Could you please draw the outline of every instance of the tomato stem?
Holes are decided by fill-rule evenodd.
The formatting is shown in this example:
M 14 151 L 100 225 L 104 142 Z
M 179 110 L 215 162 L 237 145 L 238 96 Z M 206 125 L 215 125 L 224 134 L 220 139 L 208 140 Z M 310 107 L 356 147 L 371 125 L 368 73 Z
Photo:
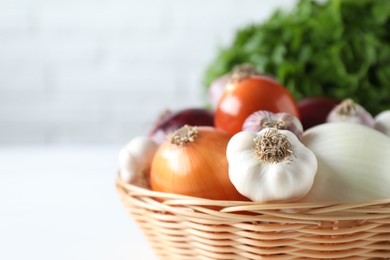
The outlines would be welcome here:
M 245 64 L 238 65 L 234 67 L 232 72 L 230 76 L 230 82 L 233 83 L 239 82 L 251 76 L 259 74 L 257 73 L 257 69 L 252 65 L 247 63 Z

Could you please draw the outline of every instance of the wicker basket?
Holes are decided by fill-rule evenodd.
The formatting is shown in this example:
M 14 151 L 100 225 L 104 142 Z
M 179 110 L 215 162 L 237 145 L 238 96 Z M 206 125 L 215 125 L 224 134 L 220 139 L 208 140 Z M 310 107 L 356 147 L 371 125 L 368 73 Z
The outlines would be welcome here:
M 390 259 L 390 199 L 361 203 L 283 204 L 260 204 L 252 202 L 222 201 L 217 201 L 157 192 L 124 183 L 118 177 L 116 185 L 124 205 L 143 231 L 157 256 L 161 259 L 173 260 L 198 259 L 275 259 L 279 260 L 288 259 Z

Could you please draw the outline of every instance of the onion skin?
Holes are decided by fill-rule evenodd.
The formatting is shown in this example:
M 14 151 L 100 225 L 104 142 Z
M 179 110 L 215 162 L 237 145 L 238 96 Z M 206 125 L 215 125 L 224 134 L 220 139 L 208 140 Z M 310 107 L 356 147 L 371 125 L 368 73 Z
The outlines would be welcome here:
M 228 176 L 228 164 L 226 156 L 226 147 L 231 135 L 218 130 L 212 127 L 197 127 L 198 134 L 194 141 L 180 145 L 174 144 L 168 140 L 161 145 L 157 151 L 153 160 L 151 168 L 151 188 L 155 191 L 164 192 L 217 200 L 248 200 L 235 189 Z
M 333 122 L 319 125 L 310 129 L 305 132 L 301 141 L 308 148 L 313 151 L 317 158 L 318 162 L 318 169 L 314 184 L 308 195 L 303 198 L 300 202 L 360 202 L 372 200 L 390 198 L 390 175 L 388 164 L 390 157 L 390 139 L 372 128 L 359 124 L 344 122 Z
M 225 74 L 213 81 L 210 86 L 208 93 L 208 98 L 211 106 L 214 111 L 217 107 L 218 103 L 221 98 L 226 87 L 229 83 L 231 80 L 231 74 Z M 273 76 L 272 75 L 264 74 L 257 74 L 257 75 L 266 77 L 274 81 L 279 84 L 278 80 Z
M 166 138 L 169 133 L 174 131 L 187 124 L 197 126 L 214 126 L 214 113 L 206 109 L 200 108 L 187 108 L 171 113 L 160 120 L 150 132 L 149 132 L 148 136 L 152 139 L 159 144 L 163 143 L 168 138 Z
M 215 111 L 215 117 L 214 122 L 216 128 L 223 130 L 233 135 L 241 131 L 245 119 L 251 114 L 259 110 L 266 110 L 274 113 L 285 112 L 300 118 L 299 112 L 295 100 L 285 87 L 266 77 L 254 75 L 255 76 L 244 76 L 228 84 L 221 98 Z

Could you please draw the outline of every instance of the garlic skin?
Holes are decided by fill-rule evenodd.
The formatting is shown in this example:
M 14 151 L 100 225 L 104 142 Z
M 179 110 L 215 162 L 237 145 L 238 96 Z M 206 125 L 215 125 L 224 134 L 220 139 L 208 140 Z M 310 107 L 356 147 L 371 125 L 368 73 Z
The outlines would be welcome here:
M 210 104 L 213 109 L 217 109 L 216 108 L 226 86 L 230 80 L 230 76 L 229 74 L 225 74 L 216 79 L 212 82 L 209 88 L 208 97 Z
M 346 122 L 365 125 L 369 127 L 374 127 L 374 119 L 371 114 L 367 111 L 360 105 L 354 102 L 350 99 L 344 99 L 341 103 L 331 110 L 327 117 L 326 122 L 330 123 L 331 122 Z
M 159 147 L 157 143 L 152 140 L 148 138 L 143 136 L 139 136 L 131 140 L 126 146 L 122 148 L 119 154 L 119 175 L 125 182 L 137 185 L 143 187 L 149 187 L 149 181 L 150 169 L 151 165 L 154 155 Z
M 390 139 L 374 129 L 361 125 L 343 122 L 343 123 L 322 124 L 309 129 L 303 134 L 302 143 L 316 154 L 318 162 L 318 169 L 312 190 L 299 202 L 359 202 L 378 199 L 390 198 L 390 173 L 389 169 L 390 151 Z
M 228 144 L 226 153 L 229 165 L 229 176 L 232 183 L 240 193 L 253 201 L 262 202 L 285 202 L 297 200 L 306 195 L 311 190 L 317 169 L 317 160 L 314 154 L 299 141 L 295 134 L 287 130 L 280 130 L 273 128 L 266 128 L 257 133 L 246 131 L 239 132 L 232 137 Z M 259 141 L 263 138 L 269 138 L 290 144 L 285 150 L 274 146 L 265 145 L 268 147 L 262 146 Z M 261 149 L 272 149 L 275 148 L 276 156 L 265 157 L 261 159 L 262 154 Z
M 390 110 L 385 110 L 387 111 L 382 111 L 382 112 L 375 116 L 375 123 L 374 128 L 379 131 L 390 137 Z
M 260 110 L 253 113 L 247 117 L 243 124 L 242 131 L 250 131 L 257 132 L 265 128 L 269 128 L 274 127 L 281 130 L 288 130 L 292 132 L 300 139 L 303 133 L 303 127 L 299 119 L 293 115 L 284 112 L 278 113 L 273 113 L 269 111 L 264 110 Z

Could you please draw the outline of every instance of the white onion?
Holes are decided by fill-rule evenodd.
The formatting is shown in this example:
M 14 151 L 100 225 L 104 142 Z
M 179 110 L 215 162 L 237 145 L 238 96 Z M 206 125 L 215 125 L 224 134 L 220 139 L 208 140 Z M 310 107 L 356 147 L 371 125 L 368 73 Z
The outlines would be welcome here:
M 303 136 L 301 141 L 308 148 L 313 151 L 317 158 L 318 162 L 318 169 L 314 184 L 310 192 L 302 201 L 307 202 L 355 202 L 379 199 L 390 198 L 390 172 L 389 168 L 390 152 L 390 138 L 369 127 L 357 124 L 343 122 L 318 125 L 306 131 Z

